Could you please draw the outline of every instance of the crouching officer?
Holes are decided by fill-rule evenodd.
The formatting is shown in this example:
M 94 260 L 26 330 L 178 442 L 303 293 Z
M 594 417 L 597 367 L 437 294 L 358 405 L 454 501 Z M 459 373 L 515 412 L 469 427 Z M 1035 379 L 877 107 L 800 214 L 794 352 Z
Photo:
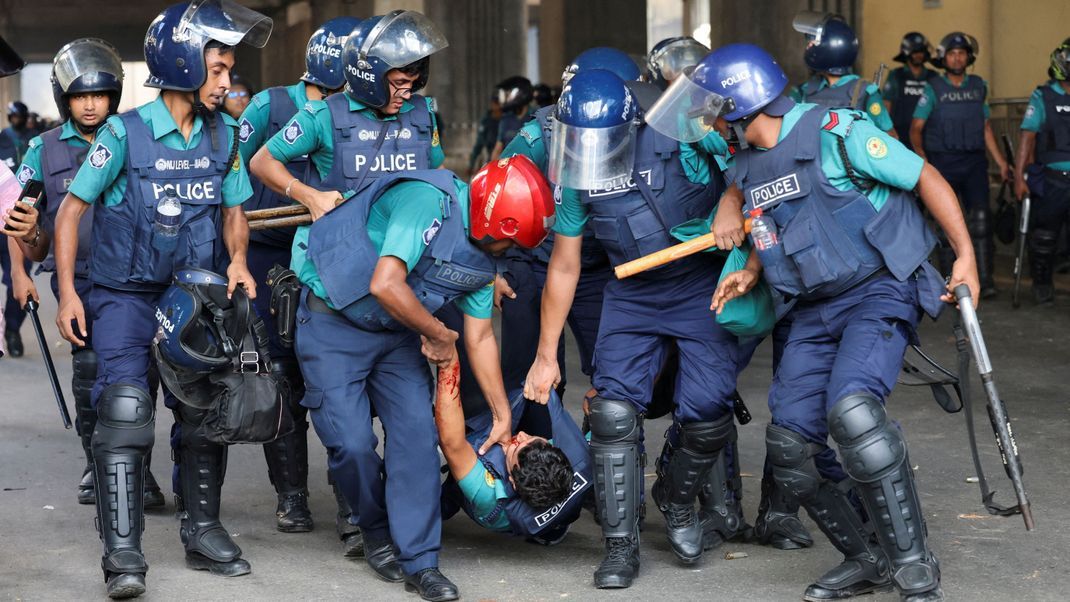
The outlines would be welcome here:
M 23 257 L 42 264 L 40 270 L 53 273 L 50 282 L 54 297 L 60 299 L 55 260 L 51 250 L 57 212 L 69 186 L 88 153 L 98 129 L 119 106 L 124 75 L 119 54 L 108 42 L 94 38 L 83 38 L 65 45 L 55 56 L 51 80 L 55 101 L 64 124 L 32 139 L 16 177 L 23 187 L 30 180 L 43 181 L 45 192 L 35 209 L 19 204 L 22 215 L 14 213 L 21 229 L 6 233 L 21 244 L 12 250 L 12 275 L 17 298 L 23 305 L 30 297 L 39 300 L 36 289 L 23 264 Z M 97 376 L 97 360 L 90 333 L 84 347 L 72 346 L 72 390 L 75 400 L 76 426 L 87 462 L 77 493 L 79 504 L 93 504 L 95 500 L 91 440 L 97 417 L 92 401 L 91 391 Z M 75 286 L 80 298 L 87 298 L 92 286 L 89 276 L 89 260 L 92 238 L 92 209 L 79 222 L 79 242 L 75 264 Z M 149 468 L 150 460 L 146 458 L 145 508 L 164 507 L 164 497 Z M 150 392 L 156 394 L 155 372 L 150 370 Z M 87 330 L 91 333 L 92 313 L 87 315 Z
M 314 527 L 308 503 L 307 411 L 299 403 L 304 393 L 303 379 L 292 349 L 281 341 L 275 315 L 271 310 L 271 294 L 261 294 L 254 302 L 258 314 L 264 319 L 270 335 L 270 351 L 273 372 L 286 392 L 295 427 L 292 433 L 263 446 L 270 476 L 278 497 L 276 513 L 278 531 L 285 532 L 308 532 Z M 345 40 L 361 21 L 351 17 L 338 17 L 323 24 L 313 33 L 306 48 L 306 70 L 298 83 L 287 87 L 281 86 L 270 88 L 255 95 L 239 121 L 240 150 L 244 161 L 248 162 L 263 144 L 281 129 L 309 102 L 322 100 L 344 87 L 342 52 Z M 274 265 L 289 266 L 294 228 L 251 231 L 248 255 L 249 270 L 265 292 L 269 272 Z M 245 205 L 247 210 L 272 208 L 293 204 L 292 200 L 271 190 L 256 178 L 252 178 L 253 196 Z M 309 185 L 315 185 L 320 179 L 305 154 L 290 161 L 285 166 L 290 175 Z M 339 511 L 338 524 L 340 537 L 353 543 L 347 549 L 359 548 L 359 535 L 347 519 L 350 513 L 347 508 Z
M 108 233 L 94 239 L 89 268 L 93 286 L 88 300 L 95 332 L 108 334 L 94 339 L 99 370 L 92 394 L 99 418 L 92 438 L 99 528 L 104 547 L 102 565 L 110 597 L 136 597 L 145 591 L 144 581 L 148 566 L 142 552 L 144 460 L 153 443 L 154 406 L 148 390 L 149 347 L 156 330 L 156 302 L 178 267 L 188 266 L 219 270 L 230 256 L 226 273 L 231 291 L 241 283 L 253 297 L 256 285 L 244 262 L 249 229 L 239 205 L 252 194 L 237 148 L 237 123 L 217 111 L 226 96 L 236 43 L 264 47 L 271 30 L 271 19 L 226 0 L 197 0 L 168 7 L 147 30 L 145 52 L 150 75 L 146 85 L 162 89 L 159 99 L 107 121 L 72 184 L 56 219 L 56 259 L 60 291 L 59 328 L 64 338 L 82 347 L 87 336 L 86 313 L 74 282 L 79 220 L 93 206 L 93 231 Z M 242 575 L 250 570 L 224 529 L 197 530 L 202 504 L 188 500 L 182 532 L 188 566 L 223 575 Z M 214 458 L 207 464 L 181 471 L 179 479 L 198 479 L 201 494 L 219 499 L 225 448 L 197 440 L 198 427 L 171 393 L 165 394 L 165 404 L 179 415 L 172 439 L 182 451 L 192 445 Z
M 801 11 L 793 21 L 793 29 L 806 35 L 808 43 L 804 53 L 804 62 L 815 73 L 811 78 L 791 91 L 790 97 L 797 102 L 813 103 L 831 108 L 849 108 L 866 112 L 868 118 L 882 130 L 896 136 L 893 123 L 884 105 L 880 90 L 876 84 L 863 79 L 851 72 L 859 50 L 859 41 L 854 31 L 840 16 L 810 11 Z
M 1035 89 L 1030 98 L 1028 107 L 1022 122 L 1015 180 L 1015 192 L 1019 201 L 1029 193 L 1029 188 L 1040 189 L 1042 193 L 1033 205 L 1029 238 L 1032 284 L 1034 298 L 1037 304 L 1050 304 L 1054 302 L 1053 265 L 1059 233 L 1070 216 L 1070 37 L 1051 53 L 1049 72 L 1051 80 Z M 1042 167 L 1043 173 L 1034 173 L 1028 185 L 1025 176 L 1030 157 L 1035 157 L 1034 163 Z
M 982 297 L 989 298 L 997 293 L 994 281 L 994 243 L 989 194 L 987 149 L 997 163 L 1001 179 L 1010 178 L 1010 169 L 995 138 L 989 119 L 990 111 L 987 101 L 988 85 L 980 76 L 966 73 L 966 69 L 975 62 L 979 48 L 975 38 L 961 32 L 951 32 L 942 39 L 931 62 L 935 67 L 946 70 L 944 75 L 930 78 L 916 106 L 911 127 L 911 140 L 914 151 L 933 165 L 954 189 L 964 207 L 980 276 Z M 946 273 L 950 268 L 951 253 L 945 246 L 940 255 L 941 270 Z
M 594 461 L 594 489 L 607 555 L 593 576 L 596 588 L 629 588 L 639 569 L 639 513 L 643 480 L 641 468 L 642 418 L 653 396 L 653 384 L 670 344 L 676 343 L 681 359 L 675 394 L 675 417 L 682 424 L 681 449 L 667 466 L 666 478 L 655 486 L 655 498 L 665 516 L 668 539 L 675 554 L 685 564 L 695 563 L 703 553 L 703 533 L 694 504 L 704 481 L 734 433 L 731 403 L 741 356 L 737 338 L 718 325 L 702 297 L 713 292 L 722 261 L 711 254 L 699 254 L 626 280 L 611 280 L 606 287 L 596 349 L 593 385 L 598 394 L 590 403 L 591 448 Z M 557 106 L 549 159 L 551 179 L 564 188 L 542 306 L 542 321 L 538 352 L 525 383 L 525 397 L 543 402 L 560 375 L 556 350 L 580 272 L 580 249 L 587 222 L 615 265 L 675 244 L 669 229 L 692 219 L 707 219 L 724 189 L 722 173 L 699 145 L 684 145 L 641 124 L 638 107 L 625 82 L 610 72 L 596 69 L 577 73 L 565 87 Z
M 750 235 L 755 248 L 745 269 L 726 276 L 713 299 L 716 307 L 752 288 L 761 274 L 784 302 L 780 312 L 790 311 L 792 326 L 769 394 L 772 419 L 765 438 L 775 480 L 798 499 L 846 560 L 805 590 L 806 600 L 837 599 L 896 586 L 904 600 L 941 600 L 938 565 L 927 544 L 925 523 L 902 432 L 886 415 L 884 402 L 896 382 L 906 345 L 916 338 L 915 329 L 923 312 L 935 318 L 955 285 L 967 283 L 974 292 L 978 286 L 970 241 L 953 193 L 938 172 L 885 133 L 847 110 L 830 110 L 811 104 L 796 104 L 782 95 L 788 79 L 774 59 L 759 47 L 736 43 L 713 52 L 697 66 L 683 86 L 683 102 L 663 107 L 681 123 L 715 124 L 721 133 L 739 142 L 732 175 L 745 196 L 744 209 L 757 219 Z M 945 231 L 959 255 L 947 291 L 938 272 L 926 260 L 936 243 L 910 191 L 915 189 Z M 873 544 L 859 512 L 845 492 L 848 485 L 859 495 L 877 539 Z M 826 442 L 830 434 L 840 450 L 847 479 Z M 704 108 L 682 113 L 690 105 Z
M 918 32 L 908 32 L 901 41 L 900 52 L 892 59 L 904 65 L 892 70 L 882 88 L 882 94 L 892 119 L 898 139 L 909 149 L 914 150 L 910 138 L 910 131 L 914 111 L 918 102 L 924 93 L 925 86 L 930 79 L 939 75 L 927 67 L 925 63 L 931 60 L 932 48 L 926 37 Z

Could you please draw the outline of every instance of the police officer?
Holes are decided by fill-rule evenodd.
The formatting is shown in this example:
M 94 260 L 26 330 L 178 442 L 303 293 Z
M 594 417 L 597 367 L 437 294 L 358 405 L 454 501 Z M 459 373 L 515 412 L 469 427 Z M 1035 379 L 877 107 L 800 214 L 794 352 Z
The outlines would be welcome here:
M 898 139 L 909 148 L 914 150 L 910 138 L 910 128 L 917 103 L 924 93 L 925 84 L 938 74 L 926 67 L 925 63 L 931 59 L 932 47 L 924 35 L 918 32 L 909 32 L 903 38 L 898 55 L 893 60 L 904 64 L 890 72 L 882 90 L 884 100 L 892 119 Z
M 20 220 L 19 229 L 7 234 L 21 243 L 12 249 L 12 273 L 16 297 L 23 305 L 30 298 L 40 300 L 33 282 L 23 265 L 23 256 L 42 264 L 41 271 L 52 272 L 51 286 L 54 296 L 59 300 L 59 288 L 51 249 L 57 212 L 68 187 L 88 153 L 98 129 L 118 107 L 122 91 L 123 71 L 119 54 L 108 42 L 94 38 L 83 38 L 65 45 L 55 56 L 51 80 L 57 108 L 65 121 L 61 126 L 31 140 L 22 164 L 16 172 L 16 178 L 24 187 L 29 180 L 43 181 L 45 192 L 36 208 L 19 207 L 26 213 L 12 215 Z M 72 346 L 72 387 L 77 418 L 76 426 L 87 462 L 78 490 L 77 499 L 80 504 L 93 504 L 95 500 L 91 440 L 97 417 L 92 401 L 91 391 L 97 376 L 97 361 L 90 334 L 84 347 Z M 75 264 L 75 286 L 80 298 L 87 298 L 92 287 L 88 270 L 91 245 L 92 213 L 90 209 L 79 222 L 79 244 Z M 164 498 L 149 468 L 147 459 L 144 489 L 146 508 L 163 507 Z M 87 326 L 91 332 L 92 313 L 87 316 Z M 155 393 L 156 387 L 150 385 L 150 391 Z
M 0 147 L 0 157 L 13 171 L 28 148 L 28 143 L 36 134 L 29 127 L 30 112 L 26 104 L 19 100 L 9 102 L 7 109 L 7 118 L 10 125 L 2 131 L 7 138 Z M 15 150 L 11 155 L 11 148 Z
M 290 121 L 299 110 L 311 101 L 319 101 L 340 90 L 345 84 L 342 57 L 344 42 L 361 21 L 352 17 L 338 17 L 323 24 L 313 33 L 306 47 L 306 70 L 298 83 L 287 87 L 281 86 L 267 89 L 255 95 L 239 121 L 240 148 L 243 159 L 248 162 L 259 148 Z M 271 294 L 263 294 L 254 301 L 257 312 L 265 321 L 271 338 L 269 349 L 274 374 L 285 390 L 295 427 L 292 433 L 263 446 L 271 481 L 278 495 L 276 514 L 278 530 L 284 532 L 308 532 L 314 527 L 308 504 L 307 410 L 300 405 L 304 387 L 302 376 L 292 349 L 281 342 L 275 316 L 270 309 Z M 251 232 L 247 263 L 258 284 L 266 285 L 269 270 L 275 265 L 289 266 L 294 228 Z M 291 200 L 275 192 L 253 177 L 253 197 L 244 205 L 249 209 L 266 209 L 292 204 Z M 347 555 L 352 556 L 360 552 L 359 532 L 348 520 L 349 510 L 341 507 L 336 524 Z M 292 176 L 309 185 L 315 185 L 320 179 L 305 155 L 286 163 L 286 169 Z M 340 506 L 345 503 L 335 490 Z
M 1010 178 L 1010 169 L 996 140 L 989 121 L 990 110 L 987 101 L 988 85 L 980 76 L 966 73 L 966 69 L 976 61 L 979 46 L 975 38 L 962 32 L 951 32 L 942 39 L 931 62 L 946 74 L 929 79 L 915 109 L 911 129 L 911 141 L 915 152 L 931 163 L 952 186 L 964 206 L 981 282 L 981 297 L 988 298 L 997 293 L 993 277 L 994 245 L 991 212 L 989 204 L 988 161 L 985 154 L 986 148 L 997 164 L 1001 179 Z M 948 272 L 950 256 L 945 246 L 941 254 L 941 271 Z
M 491 153 L 491 161 L 497 160 L 505 147 L 513 140 L 525 123 L 531 120 L 532 104 L 534 89 L 531 83 L 527 78 L 520 76 L 513 76 L 502 81 L 495 87 L 502 113 L 498 128 L 498 136 L 494 148 Z
M 1054 303 L 1053 264 L 1059 233 L 1070 215 L 1070 37 L 1051 53 L 1049 73 L 1052 79 L 1034 90 L 1022 122 L 1015 178 L 1015 194 L 1020 201 L 1033 188 L 1039 190 L 1037 202 L 1033 203 L 1029 239 L 1033 296 L 1037 304 L 1048 305 Z M 1028 184 L 1025 176 L 1031 156 L 1043 169 L 1042 173 L 1032 173 Z
M 56 256 L 60 293 L 58 324 L 62 336 L 81 347 L 87 335 L 85 311 L 73 281 L 80 219 L 93 202 L 93 231 L 108 233 L 95 239 L 90 258 L 90 277 L 94 285 L 88 299 L 95 333 L 108 332 L 93 341 L 99 364 L 93 395 L 99 418 L 92 439 L 97 499 L 98 525 L 104 546 L 102 564 L 109 597 L 133 597 L 145 592 L 144 580 L 148 567 L 142 552 L 144 458 L 153 445 L 154 405 L 148 391 L 149 348 L 157 329 L 155 305 L 179 266 L 221 271 L 229 254 L 228 293 L 241 284 L 255 297 L 255 281 L 246 266 L 247 224 L 240 206 L 252 193 L 238 150 L 237 122 L 218 111 L 224 100 L 234 62 L 234 45 L 243 42 L 258 48 L 265 46 L 273 24 L 269 18 L 227 0 L 197 0 L 168 7 L 151 23 L 146 35 L 146 61 L 151 75 L 145 85 L 162 89 L 159 99 L 108 120 L 69 189 L 56 220 Z M 164 403 L 175 412 L 177 425 L 171 434 L 181 469 L 176 487 L 184 504 L 180 532 L 185 547 L 187 567 L 225 576 L 245 575 L 251 569 L 219 520 L 220 493 L 225 467 L 225 447 L 208 440 L 201 424 L 207 412 L 182 404 L 168 391 Z
M 606 285 L 594 363 L 595 398 L 590 402 L 591 446 L 595 469 L 595 493 L 607 554 L 593 577 L 597 588 L 623 588 L 631 585 L 639 569 L 638 523 L 643 476 L 640 467 L 643 416 L 652 398 L 654 381 L 670 344 L 675 342 L 681 357 L 677 381 L 675 418 L 682 424 L 681 447 L 655 487 L 654 497 L 665 517 L 668 539 L 674 553 L 685 565 L 698 561 L 703 551 L 703 533 L 694 504 L 700 488 L 735 434 L 730 401 L 742 355 L 737 338 L 718 325 L 702 297 L 713 292 L 722 261 L 712 254 L 699 254 L 626 280 L 612 280 Z M 549 161 L 551 178 L 564 189 L 555 227 L 557 235 L 543 295 L 541 332 L 537 356 L 525 382 L 525 397 L 542 402 L 560 376 L 556 350 L 581 270 L 581 244 L 587 222 L 615 265 L 674 244 L 670 229 L 691 219 L 709 217 L 725 185 L 719 168 L 701 142 L 683 145 L 640 123 L 639 109 L 625 82 L 611 72 L 596 69 L 577 72 L 564 88 L 554 119 Z
M 797 102 L 813 103 L 832 108 L 849 108 L 863 111 L 880 129 L 895 135 L 892 121 L 884 105 L 880 90 L 876 84 L 862 79 L 851 71 L 858 54 L 859 42 L 854 30 L 838 15 L 802 10 L 793 20 L 793 29 L 806 35 L 808 43 L 804 53 L 804 62 L 814 73 L 811 78 L 791 91 L 790 97 Z
M 757 46 L 736 43 L 713 52 L 698 65 L 676 95 L 670 88 L 667 103 L 653 112 L 677 117 L 676 123 L 703 127 L 716 117 L 715 128 L 740 145 L 731 171 L 744 194 L 746 211 L 759 221 L 751 231 L 754 247 L 745 269 L 726 276 L 712 301 L 719 312 L 727 301 L 745 293 L 763 276 L 777 294 L 779 314 L 789 312 L 794 321 L 769 394 L 773 420 L 765 437 L 776 481 L 799 500 L 846 560 L 820 578 L 803 594 L 806 600 L 837 599 L 896 586 L 904 600 L 941 600 L 938 565 L 927 545 L 924 520 L 902 432 L 887 416 L 883 404 L 896 380 L 906 345 L 917 338 L 915 330 L 923 312 L 935 318 L 955 285 L 965 283 L 975 292 L 978 285 L 970 241 L 953 193 L 938 172 L 877 127 L 848 110 L 831 110 L 812 104 L 797 104 L 783 96 L 788 78 L 773 58 Z M 958 256 L 948 287 L 926 259 L 936 243 L 911 193 L 913 188 L 946 232 Z M 859 511 L 845 494 L 849 485 L 860 498 L 877 539 L 873 544 Z M 846 476 L 826 442 L 830 433 L 844 461 Z M 662 118 L 662 128 L 675 123 Z

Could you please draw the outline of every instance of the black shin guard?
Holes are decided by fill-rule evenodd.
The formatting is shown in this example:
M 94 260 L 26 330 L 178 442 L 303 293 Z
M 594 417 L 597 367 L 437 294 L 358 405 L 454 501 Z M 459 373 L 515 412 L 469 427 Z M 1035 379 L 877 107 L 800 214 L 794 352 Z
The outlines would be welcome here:
M 980 280 L 981 292 L 981 297 L 990 297 L 996 293 L 994 281 L 994 261 L 995 249 L 990 217 L 988 208 L 970 210 L 968 218 L 968 228 L 974 247 L 977 267 Z
M 289 358 L 273 361 L 271 367 L 281 387 L 285 390 L 284 397 L 294 422 L 294 431 L 263 446 L 270 479 L 278 495 L 277 528 L 284 532 L 305 532 L 313 529 L 313 521 L 308 506 L 308 458 L 307 437 L 308 423 L 306 419 L 307 410 L 298 404 L 305 389 L 297 362 Z
M 72 391 L 74 399 L 76 419 L 75 426 L 78 433 L 86 460 L 86 467 L 76 495 L 78 503 L 87 505 L 95 503 L 92 447 L 91 442 L 97 419 L 96 409 L 92 405 L 91 392 L 95 381 L 97 369 L 97 360 L 95 352 L 90 348 L 84 348 L 72 352 Z
M 927 546 L 926 529 L 912 470 L 909 465 L 906 444 L 898 427 L 889 422 L 882 402 L 872 395 L 862 393 L 845 396 L 829 410 L 829 432 L 839 447 L 846 471 L 855 482 L 864 506 L 874 525 L 879 545 L 890 562 L 892 580 L 902 594 L 915 594 L 936 590 L 939 586 L 939 566 Z
M 591 448 L 594 465 L 594 488 L 598 513 L 607 548 L 607 555 L 595 573 L 595 586 L 601 588 L 628 588 L 639 570 L 639 513 L 643 484 L 643 476 L 640 466 L 641 419 L 630 402 L 596 397 L 590 404 Z

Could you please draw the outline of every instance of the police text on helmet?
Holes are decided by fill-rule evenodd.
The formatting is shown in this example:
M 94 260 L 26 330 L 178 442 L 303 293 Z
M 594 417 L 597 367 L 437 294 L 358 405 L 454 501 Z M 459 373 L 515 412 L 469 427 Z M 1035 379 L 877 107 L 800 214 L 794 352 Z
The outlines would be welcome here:
M 720 81 L 721 87 L 727 87 L 735 85 L 750 78 L 750 73 L 746 71 L 740 71 Z

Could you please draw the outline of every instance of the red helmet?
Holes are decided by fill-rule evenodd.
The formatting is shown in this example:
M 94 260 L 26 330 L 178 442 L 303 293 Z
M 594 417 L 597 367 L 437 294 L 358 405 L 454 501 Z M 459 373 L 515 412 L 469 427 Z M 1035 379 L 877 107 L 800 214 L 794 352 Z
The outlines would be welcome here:
M 546 238 L 555 219 L 554 213 L 555 205 L 553 195 L 541 170 L 527 156 L 518 155 L 486 164 L 473 178 L 470 187 L 470 229 L 472 238 L 482 242 L 511 239 L 524 248 L 535 248 Z

